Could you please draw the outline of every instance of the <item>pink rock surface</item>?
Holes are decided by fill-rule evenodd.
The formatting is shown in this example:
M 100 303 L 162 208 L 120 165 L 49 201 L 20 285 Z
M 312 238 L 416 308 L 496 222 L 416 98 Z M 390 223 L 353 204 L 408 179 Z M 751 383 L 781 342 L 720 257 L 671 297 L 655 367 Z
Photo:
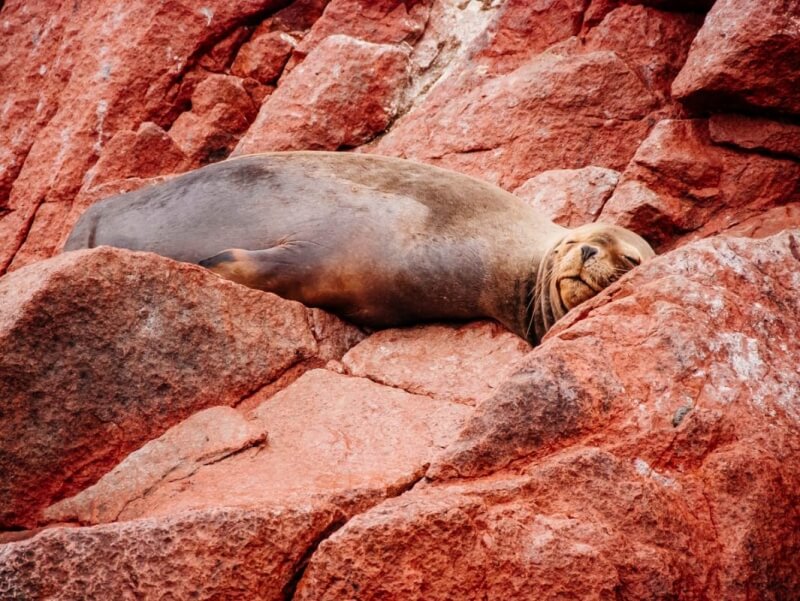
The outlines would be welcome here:
M 556 170 L 545 171 L 528 180 L 522 185 L 514 190 L 514 194 L 555 222 L 566 227 L 576 227 L 596 220 L 605 203 L 612 195 L 621 174 L 614 170 L 591 166 L 580 169 Z
M 555 37 L 533 35 L 541 26 L 548 30 L 550 17 L 563 24 L 571 21 L 566 15 L 581 14 L 574 2 L 537 3 L 534 8 L 521 2 L 506 3 L 484 34 L 477 37 L 466 59 L 444 76 L 416 108 L 396 121 L 390 132 L 369 150 L 431 162 L 487 179 L 511 190 L 544 169 L 581 168 L 591 164 L 621 171 L 647 133 L 659 111 L 671 110 L 664 91 L 669 74 L 677 71 L 697 27 L 697 19 L 653 10 L 624 7 L 608 15 L 605 23 L 581 37 L 568 37 L 576 32 L 572 27 L 551 29 Z M 538 15 L 512 22 L 512 17 L 527 10 Z M 514 28 L 513 35 L 503 28 Z M 664 43 L 652 43 L 654 37 Z
M 482 322 L 458 327 L 435 325 L 404 329 L 394 329 L 377 332 L 348 351 L 341 361 L 349 373 L 413 393 L 472 406 L 491 394 L 518 361 L 532 349 L 527 343 L 501 326 L 491 322 Z
M 234 155 L 281 150 L 331 150 L 363 144 L 385 129 L 395 115 L 399 98 L 408 77 L 408 53 L 394 46 L 373 44 L 345 36 L 337 35 L 328 37 L 316 47 L 303 63 L 284 79 L 278 89 L 267 99 L 253 125 L 235 149 Z
M 800 201 L 800 164 L 794 161 L 744 153 L 714 145 L 709 135 L 707 120 L 665 120 L 658 123 L 624 172 L 612 196 L 604 206 L 599 220 L 612 221 L 638 232 L 659 248 L 664 249 L 673 247 L 688 235 L 702 237 L 725 231 L 774 207 Z
M 673 95 L 694 106 L 709 107 L 716 111 L 723 105 L 727 110 L 732 106 L 754 107 L 800 115 L 800 99 L 796 93 L 800 82 L 800 31 L 796 25 L 800 14 L 800 4 L 785 0 L 717 0 L 706 17 L 702 28 L 693 42 L 688 59 L 672 85 Z
M 716 238 L 694 243 L 646 264 L 567 317 L 492 396 L 477 408 L 460 435 L 427 473 L 437 479 L 359 515 L 320 545 L 298 587 L 297 599 L 377 599 L 592 598 L 652 599 L 654 591 L 679 599 L 789 599 L 800 593 L 795 557 L 800 550 L 797 528 L 800 512 L 793 500 L 800 491 L 800 406 L 798 402 L 800 350 L 797 321 L 785 318 L 800 310 L 800 231 L 758 240 Z M 443 480 L 455 474 L 468 479 Z
M 95 486 L 62 505 L 72 513 L 53 508 L 53 516 L 78 519 L 85 523 L 119 518 L 125 520 L 149 516 L 161 516 L 189 510 L 208 509 L 222 505 L 254 507 L 266 505 L 301 506 L 313 499 L 325 498 L 349 511 L 402 490 L 420 478 L 434 454 L 453 439 L 470 410 L 460 405 L 411 394 L 359 378 L 353 378 L 323 370 L 313 370 L 270 399 L 266 397 L 252 413 L 253 427 L 268 431 L 268 442 L 223 460 L 199 466 L 193 474 L 178 478 L 164 477 L 156 483 L 129 485 L 142 466 L 152 464 L 153 451 L 143 449 L 143 456 L 120 466 Z M 197 425 L 189 419 L 159 440 L 149 444 L 159 456 L 167 456 L 167 463 L 177 463 L 187 450 L 186 443 L 169 448 L 171 438 L 186 441 L 197 436 Z M 116 517 L 113 511 L 97 511 L 97 508 L 124 507 Z
M 275 82 L 281 74 L 285 65 L 291 55 L 296 42 L 291 36 L 284 32 L 278 31 L 268 31 L 254 37 L 240 49 L 232 66 L 232 72 L 241 77 L 248 77 L 256 80 L 263 84 L 269 84 Z
M 198 412 L 168 430 L 162 435 L 132 453 L 96 483 L 77 495 L 54 504 L 44 512 L 44 518 L 51 522 L 79 522 L 86 525 L 116 521 L 126 512 L 130 503 L 138 500 L 161 483 L 187 479 L 203 465 L 218 462 L 235 453 L 266 444 L 267 432 L 263 422 L 248 419 L 238 410 L 228 407 L 213 407 Z
M 711 115 L 709 122 L 709 130 L 711 138 L 715 143 L 728 144 L 747 150 L 765 151 L 771 153 L 786 155 L 796 159 L 800 159 L 800 126 L 788 123 L 784 123 L 763 118 L 732 114 Z
M 156 519 L 148 519 L 82 528 L 55 528 L 46 530 L 34 538 L 0 547 L 0 594 L 3 598 L 78 600 L 85 599 L 180 598 L 231 600 L 247 598 L 281 601 L 291 595 L 293 579 L 318 540 L 342 523 L 344 516 L 336 507 L 322 504 L 309 504 L 298 508 L 265 507 L 249 509 L 235 508 L 218 508 Z
M 333 35 L 342 35 L 368 42 L 379 44 L 399 45 L 403 43 L 413 45 L 423 32 L 429 15 L 432 0 L 331 0 L 326 6 L 324 12 L 297 47 L 289 67 L 292 68 L 327 38 Z
M 694 516 L 682 492 L 640 475 L 632 464 L 599 449 L 582 447 L 554 456 L 517 477 L 420 488 L 358 516 L 320 545 L 300 582 L 295 598 L 302 601 L 357 598 L 365 600 L 392 598 L 437 600 L 524 599 L 651 599 L 654 591 L 682 599 L 693 582 L 701 589 L 706 577 L 700 558 L 713 547 L 713 531 L 703 516 Z
M 10 274 L 0 281 L 0 396 L 4 404 L 0 419 L 2 470 L 2 523 L 5 527 L 35 524 L 40 511 L 54 500 L 74 493 L 96 480 L 135 448 L 199 409 L 213 405 L 232 405 L 276 379 L 292 365 L 320 363 L 335 357 L 321 356 L 305 307 L 227 282 L 198 267 L 177 263 L 155 255 L 104 248 L 73 252 Z M 347 330 L 330 330 L 347 338 Z
M 800 324 L 783 316 L 793 314 L 799 301 L 795 293 L 800 281 L 796 268 L 800 251 L 798 232 L 793 230 L 762 240 L 722 237 L 696 242 L 646 263 L 559 321 L 540 347 L 531 352 L 493 396 L 477 408 L 457 440 L 431 468 L 428 475 L 481 475 L 517 462 L 545 454 L 577 440 L 600 440 L 629 454 L 646 453 L 645 460 L 668 463 L 662 452 L 679 453 L 673 421 L 690 410 L 697 426 L 725 428 L 733 422 L 740 442 L 747 438 L 762 445 L 766 424 L 778 419 L 780 436 L 793 437 L 800 413 L 795 393 L 800 385 L 800 374 L 792 367 L 800 353 L 800 346 L 792 333 Z M 721 441 L 707 440 L 705 445 L 718 445 Z M 699 442 L 689 438 L 687 447 Z
M 619 168 L 625 164 L 648 127 L 641 121 L 655 106 L 656 100 L 639 79 L 613 52 L 597 52 L 584 55 L 554 53 L 542 53 L 518 69 L 469 90 L 454 91 L 445 105 L 430 112 L 423 106 L 400 122 L 375 147 L 375 152 L 419 159 L 480 176 L 506 188 L 518 186 L 536 172 L 555 167 L 582 167 L 591 155 L 596 165 Z M 573 136 L 575 124 L 583 119 L 592 120 L 597 108 L 594 100 L 602 97 L 605 116 L 590 129 L 578 125 L 582 134 Z M 501 117 L 494 115 L 493 106 L 505 106 Z

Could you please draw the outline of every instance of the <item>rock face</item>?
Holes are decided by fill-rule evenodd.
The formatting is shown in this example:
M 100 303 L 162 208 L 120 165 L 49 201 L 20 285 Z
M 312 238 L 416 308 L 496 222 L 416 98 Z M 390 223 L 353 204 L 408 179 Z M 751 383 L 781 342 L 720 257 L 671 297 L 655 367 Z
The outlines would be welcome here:
M 719 102 L 800 115 L 800 101 L 796 92 L 800 83 L 800 30 L 797 23 L 800 18 L 800 6 L 795 2 L 784 0 L 764 0 L 760 2 L 749 0 L 718 0 L 707 16 L 703 27 L 693 43 L 685 64 L 673 85 L 673 92 L 679 98 L 700 106 L 719 106 Z
M 709 124 L 706 120 L 662 120 L 639 148 L 623 174 L 612 196 L 602 208 L 600 218 L 628 227 L 640 233 L 662 250 L 687 237 L 702 237 L 729 229 L 749 219 L 769 216 L 766 211 L 774 207 L 797 203 L 800 199 L 800 163 L 794 160 L 738 151 L 714 144 L 709 133 Z M 780 225 L 786 228 L 794 223 L 782 221 Z M 718 138 L 720 128 L 714 127 Z
M 0 597 L 13 599 L 158 598 L 239 599 L 706 599 L 783 601 L 800 598 L 800 380 L 800 305 L 799 4 L 786 0 L 258 0 L 192 3 L 33 2 L 0 0 L 0 363 Z M 597 220 L 625 225 L 643 235 L 662 253 L 562 320 L 536 350 L 493 323 L 433 324 L 366 334 L 331 315 L 222 281 L 206 271 L 150 255 L 104 248 L 57 256 L 79 214 L 94 202 L 239 153 L 290 149 L 349 150 L 401 156 L 458 170 L 511 190 L 555 221 L 570 227 Z
M 320 545 L 298 587 L 298 599 L 372 599 L 597 598 L 652 599 L 654 590 L 668 598 L 789 599 L 800 594 L 795 558 L 800 550 L 798 498 L 800 491 L 800 430 L 798 322 L 787 317 L 800 311 L 800 231 L 757 241 L 715 239 L 699 242 L 652 261 L 571 314 L 474 413 L 460 435 L 427 472 L 435 481 L 356 517 Z
M 294 366 L 321 364 L 338 356 L 324 356 L 316 339 L 313 318 L 301 305 L 231 284 L 198 267 L 183 265 L 155 255 L 104 248 L 74 252 L 9 275 L 0 280 L 0 398 L 4 399 L 0 423 L 2 523 L 4 527 L 34 525 L 41 510 L 57 498 L 67 496 L 90 484 L 134 449 L 192 413 L 212 405 L 233 405 L 275 380 Z M 329 335 L 347 339 L 349 334 L 343 324 L 341 331 L 332 330 Z

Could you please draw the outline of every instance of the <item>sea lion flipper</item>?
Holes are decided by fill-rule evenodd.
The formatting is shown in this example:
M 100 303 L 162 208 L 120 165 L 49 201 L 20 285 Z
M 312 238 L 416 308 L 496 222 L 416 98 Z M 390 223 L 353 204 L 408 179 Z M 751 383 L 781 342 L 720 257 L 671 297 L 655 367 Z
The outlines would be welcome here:
M 288 244 L 280 244 L 273 247 L 259 250 L 228 249 L 197 263 L 224 278 L 252 288 L 273 292 L 288 298 L 294 298 L 292 292 L 306 277 L 298 268 L 313 261 L 313 257 L 308 253 L 298 252 L 298 249 Z
M 258 263 L 254 258 L 250 256 L 252 252 L 242 249 L 227 249 L 217 254 L 202 260 L 197 263 L 224 278 L 248 286 L 253 287 L 253 283 L 257 280 L 259 270 Z

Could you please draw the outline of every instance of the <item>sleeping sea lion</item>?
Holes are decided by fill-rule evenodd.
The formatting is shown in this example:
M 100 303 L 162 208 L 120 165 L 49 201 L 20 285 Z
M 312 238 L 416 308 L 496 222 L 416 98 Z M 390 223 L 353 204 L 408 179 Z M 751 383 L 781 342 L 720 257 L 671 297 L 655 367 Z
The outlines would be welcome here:
M 468 176 L 411 161 L 363 154 L 322 152 L 286 152 L 244 156 L 216 163 L 143 189 L 108 198 L 90 207 L 81 217 L 65 245 L 65 251 L 105 245 L 155 253 L 181 261 L 197 263 L 233 281 L 331 311 L 355 323 L 373 328 L 407 325 L 423 321 L 493 318 L 535 346 L 555 321 L 655 253 L 640 236 L 614 225 L 591 224 L 570 230 L 557 225 L 510 193 Z

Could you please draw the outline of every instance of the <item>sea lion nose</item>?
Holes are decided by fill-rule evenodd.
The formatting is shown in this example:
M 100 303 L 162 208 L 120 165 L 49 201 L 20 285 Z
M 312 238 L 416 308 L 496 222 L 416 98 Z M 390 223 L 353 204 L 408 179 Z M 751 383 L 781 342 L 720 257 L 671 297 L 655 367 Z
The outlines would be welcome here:
M 598 253 L 598 249 L 592 246 L 588 245 L 582 245 L 581 248 L 581 252 L 582 260 L 584 263 L 590 258 L 594 256 Z

